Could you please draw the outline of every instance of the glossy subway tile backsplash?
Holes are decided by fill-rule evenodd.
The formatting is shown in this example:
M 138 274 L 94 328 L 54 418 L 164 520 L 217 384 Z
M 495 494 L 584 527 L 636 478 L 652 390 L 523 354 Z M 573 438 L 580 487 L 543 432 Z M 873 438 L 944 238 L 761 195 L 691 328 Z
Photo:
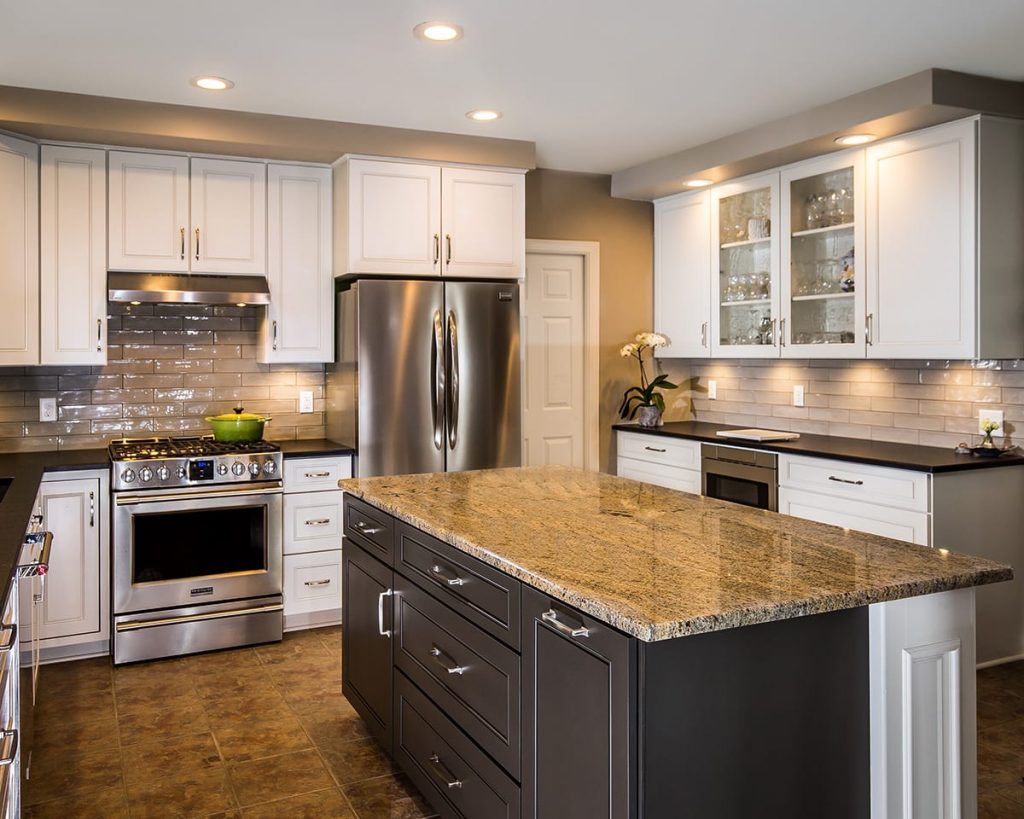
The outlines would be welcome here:
M 0 452 L 104 447 L 112 438 L 199 434 L 210 431 L 204 416 L 226 412 L 241 402 L 247 410 L 274 416 L 264 432 L 268 438 L 280 440 L 324 437 L 324 367 L 320 364 L 261 364 L 256 361 L 260 309 L 255 307 L 162 304 L 137 306 L 108 304 L 108 364 L 101 367 L 0 367 Z M 39 398 L 57 397 L 58 422 L 39 423 Z M 299 390 L 314 391 L 314 413 L 298 414 Z

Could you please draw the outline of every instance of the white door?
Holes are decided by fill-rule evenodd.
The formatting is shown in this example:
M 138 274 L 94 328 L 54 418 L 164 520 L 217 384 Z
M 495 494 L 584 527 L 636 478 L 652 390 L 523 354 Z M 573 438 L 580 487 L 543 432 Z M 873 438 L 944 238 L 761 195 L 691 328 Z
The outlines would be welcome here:
M 41 364 L 100 365 L 106 363 L 107 268 L 106 263 L 106 151 L 99 149 L 44 145 L 41 149 L 40 244 Z
M 710 279 L 712 272 L 710 249 L 710 196 L 708 191 L 700 191 L 666 198 L 655 202 L 654 331 L 668 335 L 670 345 L 658 351 L 660 357 L 706 358 L 710 355 L 710 318 L 711 306 Z
M 525 179 L 523 174 L 458 168 L 442 168 L 441 222 L 444 235 L 444 275 L 489 278 L 522 278 L 524 270 L 525 246 Z
M 39 326 L 38 306 L 39 290 L 38 221 L 38 146 L 34 143 L 0 135 L 0 365 L 30 365 L 39 363 Z
M 437 166 L 366 160 L 349 160 L 338 170 L 342 181 L 338 198 L 346 194 L 347 234 L 348 245 L 344 257 L 346 264 L 341 273 L 393 274 L 418 276 L 441 275 L 441 170 Z
M 933 128 L 881 143 L 867 149 L 867 304 L 870 358 L 973 358 L 975 351 L 975 120 L 967 120 Z
M 186 272 L 188 267 L 189 238 L 189 160 L 185 156 L 109 151 L 108 270 Z
M 268 277 L 271 299 L 267 308 L 260 348 L 260 361 L 272 363 L 327 362 L 333 361 L 333 276 L 331 262 L 331 169 L 305 166 L 268 165 Z
M 527 258 L 527 273 L 524 285 L 524 336 L 525 358 L 523 430 L 523 466 L 556 464 L 581 468 L 585 466 L 584 405 L 584 256 L 530 253 Z
M 190 175 L 191 191 L 192 242 L 190 266 L 192 273 L 266 275 L 266 165 L 261 162 L 192 158 Z

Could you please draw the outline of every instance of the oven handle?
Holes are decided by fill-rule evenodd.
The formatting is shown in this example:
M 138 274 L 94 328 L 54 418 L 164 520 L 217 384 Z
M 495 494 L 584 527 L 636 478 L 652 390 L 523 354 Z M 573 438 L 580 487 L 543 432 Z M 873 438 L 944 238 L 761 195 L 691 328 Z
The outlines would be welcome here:
M 119 632 L 129 631 L 161 626 L 198 621 L 228 618 L 250 614 L 274 612 L 283 610 L 283 604 L 270 604 L 264 606 L 180 616 L 151 620 L 143 620 L 117 623 L 114 628 Z
M 115 505 L 120 506 L 180 500 L 208 500 L 232 497 L 246 497 L 273 494 L 280 494 L 282 490 L 282 484 L 278 481 L 272 487 L 240 491 L 231 490 L 185 493 L 156 493 L 144 495 L 115 495 Z

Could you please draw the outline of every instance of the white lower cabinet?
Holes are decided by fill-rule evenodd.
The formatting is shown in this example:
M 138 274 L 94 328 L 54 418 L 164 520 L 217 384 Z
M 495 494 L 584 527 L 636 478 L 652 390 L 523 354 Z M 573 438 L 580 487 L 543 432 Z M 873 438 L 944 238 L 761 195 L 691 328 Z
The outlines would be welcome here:
M 337 549 L 341 541 L 342 517 L 342 491 L 326 491 L 304 493 L 286 494 L 284 498 L 284 555 L 324 550 Z
M 907 541 L 926 546 L 930 544 L 930 514 L 893 508 L 805 491 L 780 487 L 778 493 L 778 511 L 783 514 L 880 536 Z
M 619 431 L 617 435 L 617 456 L 616 474 L 621 477 L 632 479 L 694 494 L 701 494 L 701 457 L 700 442 L 651 434 Z
M 701 494 L 701 474 L 699 470 L 686 469 L 675 466 L 652 463 L 625 457 L 619 457 L 617 461 L 617 476 L 694 494 Z
M 335 611 L 341 608 L 341 587 L 340 583 L 341 549 L 334 549 L 329 551 L 286 555 L 284 560 L 285 574 L 284 590 L 286 618 Z

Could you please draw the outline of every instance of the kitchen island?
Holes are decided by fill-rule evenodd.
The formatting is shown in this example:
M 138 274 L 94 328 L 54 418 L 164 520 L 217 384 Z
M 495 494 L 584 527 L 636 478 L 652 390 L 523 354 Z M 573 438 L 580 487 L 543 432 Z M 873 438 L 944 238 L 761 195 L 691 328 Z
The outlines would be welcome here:
M 344 690 L 379 741 L 445 816 L 488 817 L 877 816 L 975 815 L 973 586 L 1012 578 L 1007 566 L 593 473 L 550 467 L 361 479 L 341 482 L 346 492 L 344 564 Z

